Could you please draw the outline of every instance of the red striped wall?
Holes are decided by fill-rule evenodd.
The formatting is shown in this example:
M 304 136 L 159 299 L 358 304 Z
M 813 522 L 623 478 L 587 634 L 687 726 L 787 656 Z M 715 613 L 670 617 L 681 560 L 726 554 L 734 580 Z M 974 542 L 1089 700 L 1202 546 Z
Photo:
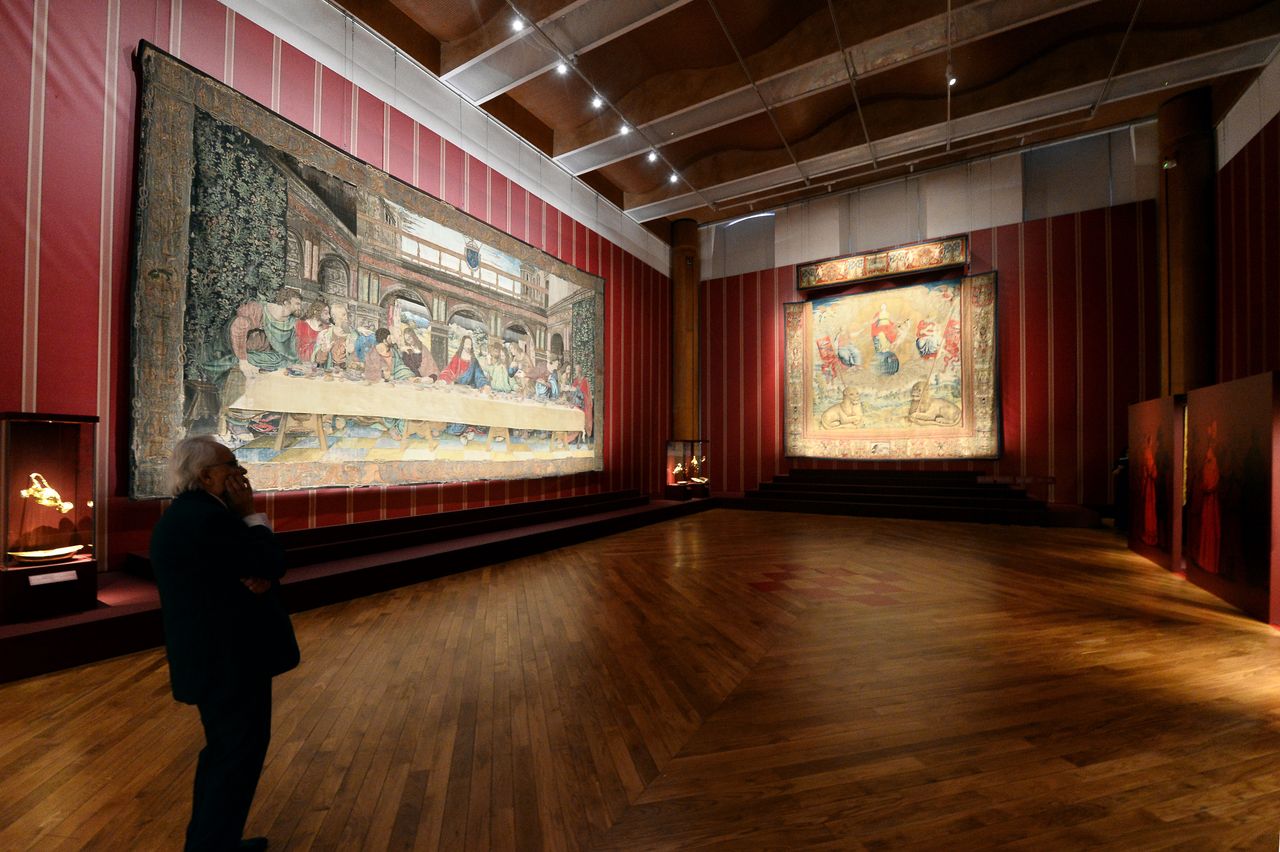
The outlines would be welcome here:
M 1154 203 L 1144 202 L 973 232 L 971 272 L 998 271 L 998 321 L 1004 452 L 997 462 L 883 463 L 874 466 L 962 468 L 1026 480 L 1032 493 L 1055 502 L 1101 505 L 1111 502 L 1111 468 L 1126 444 L 1127 405 L 1157 395 L 1159 382 Z M 795 267 L 786 267 L 703 282 L 701 293 L 703 436 L 709 440 L 715 492 L 738 494 L 794 466 L 782 454 L 782 304 L 803 299 L 795 287 Z M 797 459 L 794 467 L 856 467 L 856 463 Z
M 33 0 L 0 4 L 0 43 L 6 57 L 6 120 L 0 123 L 0 366 L 0 409 L 99 415 L 99 493 L 110 496 L 100 520 L 110 563 L 145 544 L 162 505 L 125 500 L 129 427 L 128 262 L 137 83 L 130 55 L 143 38 L 251 96 L 334 144 L 606 281 L 605 395 L 604 472 L 545 480 L 283 493 L 259 498 L 280 530 L 624 488 L 661 489 L 661 449 L 669 420 L 669 279 L 442 138 L 213 0 Z
M 1224 382 L 1280 368 L 1280 290 L 1276 283 L 1280 268 L 1280 116 L 1275 117 L 1219 171 L 1217 179 L 1218 223 L 1217 231 L 1219 292 L 1217 333 L 1218 361 L 1217 381 Z

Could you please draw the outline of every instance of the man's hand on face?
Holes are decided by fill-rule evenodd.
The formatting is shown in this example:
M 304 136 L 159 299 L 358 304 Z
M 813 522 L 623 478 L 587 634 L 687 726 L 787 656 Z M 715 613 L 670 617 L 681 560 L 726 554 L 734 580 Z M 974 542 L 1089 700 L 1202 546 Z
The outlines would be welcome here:
M 271 588 L 271 581 L 262 578 L 252 577 L 240 578 L 243 585 L 256 595 L 262 595 Z
M 225 501 L 230 508 L 243 518 L 253 512 L 253 493 L 252 488 L 243 470 L 239 469 L 227 477 L 225 489 Z

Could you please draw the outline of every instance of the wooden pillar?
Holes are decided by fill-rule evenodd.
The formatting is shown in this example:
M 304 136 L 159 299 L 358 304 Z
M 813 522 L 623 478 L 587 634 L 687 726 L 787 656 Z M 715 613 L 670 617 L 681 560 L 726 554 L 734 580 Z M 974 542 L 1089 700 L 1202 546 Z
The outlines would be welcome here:
M 1215 250 L 1215 198 L 1216 158 L 1209 89 L 1203 88 L 1173 98 L 1160 106 L 1157 117 L 1161 170 L 1158 192 L 1158 230 L 1161 366 L 1161 395 L 1181 393 L 1217 382 L 1217 296 Z
M 700 395 L 699 372 L 698 288 L 700 276 L 699 242 L 697 224 L 693 219 L 681 219 L 672 224 L 671 270 L 673 327 L 672 338 L 672 438 L 683 439 L 700 438 L 699 403 Z

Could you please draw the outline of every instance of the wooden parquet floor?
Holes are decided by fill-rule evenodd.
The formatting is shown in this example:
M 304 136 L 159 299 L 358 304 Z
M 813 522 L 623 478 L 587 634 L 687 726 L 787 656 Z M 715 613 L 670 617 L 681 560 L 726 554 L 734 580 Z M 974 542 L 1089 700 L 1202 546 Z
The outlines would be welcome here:
M 1112 533 L 716 510 L 687 518 L 295 616 L 304 665 L 276 682 L 274 740 L 248 828 L 281 850 L 993 849 L 1275 849 L 1280 835 L 1280 635 L 1127 551 Z M 200 733 L 195 710 L 171 701 L 163 655 L 155 650 L 0 687 L 0 849 L 180 849 Z

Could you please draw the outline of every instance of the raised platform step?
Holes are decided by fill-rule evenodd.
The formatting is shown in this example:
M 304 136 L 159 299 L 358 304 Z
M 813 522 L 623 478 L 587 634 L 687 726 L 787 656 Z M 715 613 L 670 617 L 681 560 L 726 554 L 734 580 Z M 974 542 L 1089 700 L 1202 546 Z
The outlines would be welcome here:
M 761 483 L 758 490 L 762 492 L 789 493 L 806 492 L 818 494 L 900 494 L 906 496 L 918 494 L 934 494 L 955 497 L 981 497 L 991 495 L 1010 496 L 1022 498 L 1026 495 L 1025 489 L 1002 483 L 989 483 L 929 484 L 895 482 L 871 483 L 806 482 L 777 478 L 773 481 Z
M 893 491 L 876 489 L 840 491 L 820 491 L 809 488 L 765 488 L 747 492 L 743 498 L 751 500 L 776 500 L 838 503 L 844 505 L 863 505 L 880 504 L 913 505 L 924 507 L 978 507 L 992 509 L 1024 509 L 1031 507 L 1043 512 L 1044 504 L 1028 499 L 1023 493 L 994 491 L 986 493 L 957 494 L 919 489 Z
M 572 519 L 585 513 L 594 515 L 647 505 L 649 498 L 637 490 L 619 491 L 488 506 L 405 517 L 280 532 L 278 536 L 285 550 L 290 570 L 310 565 L 427 544 L 434 542 Z M 131 553 L 125 569 L 149 578 L 151 573 L 148 555 L 140 553 Z
M 283 533 L 294 564 L 281 586 L 289 611 L 301 611 L 551 549 L 694 513 L 712 507 L 714 500 L 652 501 L 637 492 L 619 492 L 438 513 L 401 519 Z M 0 625 L 0 683 L 160 646 L 163 636 L 158 596 L 144 555 L 134 555 L 132 571 L 114 571 L 100 576 L 98 609 L 41 621 Z M 342 528 L 357 536 L 348 547 L 339 540 Z
M 977 483 L 990 478 L 983 472 L 962 470 L 950 471 L 928 471 L 884 469 L 838 470 L 804 469 L 794 469 L 786 474 L 779 474 L 774 481 L 835 482 L 839 483 L 852 481 L 865 482 L 932 482 L 940 484 L 954 484 Z
M 743 495 L 743 507 L 762 510 L 854 515 L 948 521 L 959 521 L 1031 525 L 1054 525 L 1056 517 L 1044 502 L 1030 498 L 1023 489 L 1001 482 L 995 482 L 975 471 L 912 471 L 876 470 L 794 470 L 778 477 Z
M 928 505 L 917 503 L 868 502 L 864 503 L 839 502 L 830 500 L 810 500 L 791 498 L 748 498 L 742 500 L 742 508 L 755 510 L 912 519 L 938 521 L 953 521 L 1044 526 L 1052 525 L 1050 514 L 1044 506 L 1004 507 L 991 507 L 970 502 L 957 506 Z

